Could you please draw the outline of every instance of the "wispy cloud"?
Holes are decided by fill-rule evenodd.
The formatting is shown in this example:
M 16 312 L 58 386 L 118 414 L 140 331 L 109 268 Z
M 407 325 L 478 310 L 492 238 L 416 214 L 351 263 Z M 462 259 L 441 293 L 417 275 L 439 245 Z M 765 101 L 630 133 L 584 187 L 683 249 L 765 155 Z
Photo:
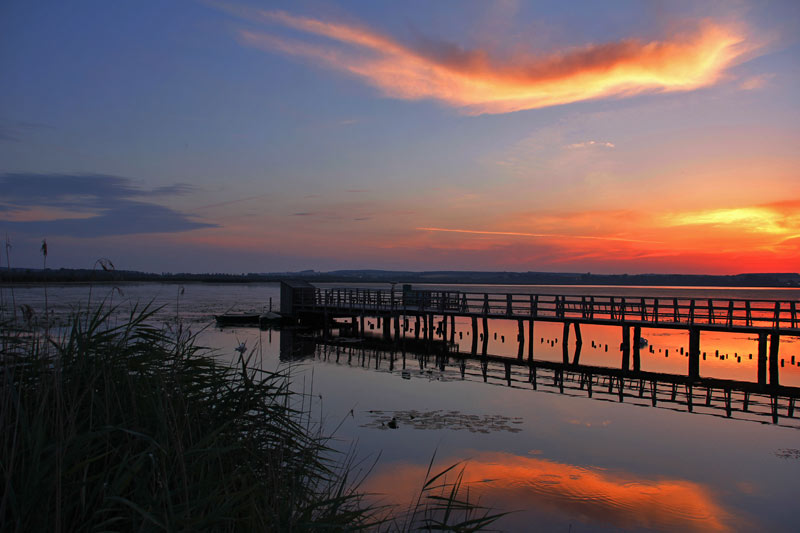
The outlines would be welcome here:
M 57 235 L 79 237 L 92 237 L 152 233 L 171 233 L 215 226 L 208 223 L 196 221 L 189 216 L 176 210 L 151 202 L 153 198 L 187 194 L 193 189 L 189 185 L 179 184 L 150 189 L 138 188 L 131 179 L 109 175 L 23 174 L 0 174 L 0 190 L 4 191 L 0 204 L 0 226 L 8 230 L 37 235 Z
M 605 141 L 597 141 L 591 140 L 582 142 L 574 143 L 567 145 L 566 148 L 573 149 L 577 149 L 590 147 L 611 148 L 615 148 L 615 144 Z
M 739 88 L 743 90 L 756 90 L 764 88 L 774 76 L 773 74 L 762 74 L 760 75 L 752 76 L 745 79 L 739 84 Z
M 458 229 L 430 227 L 419 227 L 415 229 L 422 231 L 459 233 L 481 235 L 508 236 L 546 238 L 581 239 L 610 241 L 648 243 L 655 243 L 658 241 L 652 241 L 619 237 L 607 236 L 576 235 L 547 233 L 537 233 L 519 232 Z
M 455 44 L 427 39 L 410 46 L 370 28 L 276 11 L 237 9 L 236 13 L 249 19 L 281 26 L 298 32 L 298 38 L 289 38 L 266 32 L 241 29 L 238 36 L 245 45 L 285 54 L 313 59 L 329 67 L 355 76 L 378 88 L 389 97 L 412 100 L 431 99 L 459 108 L 467 114 L 503 113 L 563 104 L 591 99 L 625 96 L 651 91 L 684 91 L 714 84 L 725 70 L 751 48 L 743 30 L 734 26 L 708 21 L 698 21 L 693 30 L 656 40 L 627 39 L 611 42 L 579 46 L 545 54 L 532 51 L 500 56 L 487 49 L 467 49 Z M 310 37 L 323 37 L 330 42 L 321 44 Z

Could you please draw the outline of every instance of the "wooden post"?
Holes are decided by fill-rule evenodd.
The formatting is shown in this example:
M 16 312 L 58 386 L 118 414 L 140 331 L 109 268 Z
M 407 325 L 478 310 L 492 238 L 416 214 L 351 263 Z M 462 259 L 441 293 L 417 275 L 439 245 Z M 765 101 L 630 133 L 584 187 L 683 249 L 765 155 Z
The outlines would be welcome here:
M 390 317 L 383 317 L 382 319 L 383 335 L 384 340 L 388 340 L 387 341 L 391 339 L 391 322 L 389 318 Z
M 482 353 L 484 356 L 487 354 L 489 335 L 488 324 L 488 320 L 485 315 L 483 318 L 483 336 Z
M 478 328 L 478 322 L 476 316 L 471 317 L 472 327 L 472 348 L 471 353 L 472 351 L 473 356 L 477 354 L 477 346 L 479 333 Z
M 400 330 L 400 317 L 399 313 L 395 313 L 394 316 L 394 336 L 396 341 L 399 340 Z
M 456 330 L 455 325 L 455 315 L 451 313 L 450 318 L 450 332 L 451 330 L 450 337 L 451 344 L 453 341 L 454 343 Z
M 582 346 L 582 338 L 580 326 L 580 322 L 575 322 L 574 327 L 576 338 L 575 348 L 573 360 L 573 365 L 578 365 L 580 358 Z
M 569 336 L 570 322 L 565 321 L 563 325 L 563 338 L 562 349 L 563 363 L 568 365 L 569 361 L 568 347 L 569 341 Z
M 534 347 L 534 321 L 532 317 L 529 322 L 529 332 L 528 339 L 529 337 L 528 350 L 528 357 L 529 361 L 533 361 L 534 350 L 533 345 Z
M 771 386 L 779 386 L 779 365 L 778 361 L 779 347 L 779 341 L 780 335 L 776 332 L 770 333 L 769 373 L 769 382 Z
M 689 365 L 688 372 L 691 379 L 699 379 L 700 338 L 700 332 L 699 328 L 690 328 L 689 333 L 690 338 L 689 341 Z
M 622 370 L 628 371 L 630 367 L 630 326 L 626 325 L 622 325 Z
M 524 355 L 523 357 L 524 342 L 525 344 L 524 331 L 523 320 L 518 318 L 518 359 L 523 361 Z
M 634 326 L 633 347 L 633 372 L 640 372 L 640 363 L 641 341 L 641 326 Z
M 759 332 L 758 351 L 758 384 L 763 387 L 767 384 L 767 332 Z

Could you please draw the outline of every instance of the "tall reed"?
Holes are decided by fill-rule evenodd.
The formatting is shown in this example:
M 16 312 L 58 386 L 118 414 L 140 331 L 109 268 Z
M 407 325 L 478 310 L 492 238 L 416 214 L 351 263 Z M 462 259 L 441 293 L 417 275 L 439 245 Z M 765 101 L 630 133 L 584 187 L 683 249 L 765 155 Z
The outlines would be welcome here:
M 180 335 L 152 325 L 155 309 L 134 307 L 119 320 L 119 310 L 101 306 L 83 315 L 76 314 L 59 335 L 0 325 L 0 459 L 2 495 L 0 499 L 0 531 L 149 530 L 272 531 L 436 530 L 471 531 L 490 525 L 499 515 L 490 515 L 462 497 L 460 474 L 452 484 L 443 482 L 448 470 L 428 476 L 415 506 L 404 511 L 368 504 L 353 477 L 353 463 L 336 455 L 310 423 L 310 410 L 297 408 L 287 375 L 256 369 L 243 352 L 235 366 L 223 364 L 187 334 Z
M 61 338 L 51 340 L 35 335 L 3 339 L 0 418 L 3 495 L 0 504 L 0 531 L 29 531 L 91 529 L 271 530 L 358 529 L 375 525 L 370 511 L 330 458 L 324 439 L 306 432 L 302 413 L 286 407 L 288 383 L 282 375 L 251 369 L 243 357 L 237 369 L 222 365 L 187 340 L 176 340 L 148 323 L 152 309 L 133 310 L 119 325 L 110 324 L 111 310 L 96 310 L 85 320 L 75 318 Z

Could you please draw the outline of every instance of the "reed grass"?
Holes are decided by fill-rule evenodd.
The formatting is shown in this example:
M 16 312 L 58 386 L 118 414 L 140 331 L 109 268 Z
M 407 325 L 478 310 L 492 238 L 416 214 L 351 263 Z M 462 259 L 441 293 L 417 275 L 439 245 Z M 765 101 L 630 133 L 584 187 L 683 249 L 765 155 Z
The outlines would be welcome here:
M 0 467 L 2 474 L 2 497 L 0 501 L 0 531 L 140 530 L 281 531 L 432 530 L 472 531 L 490 525 L 499 515 L 490 515 L 461 497 L 461 477 L 448 484 L 443 478 L 452 468 L 431 477 L 430 471 L 415 506 L 401 513 L 367 503 L 353 478 L 352 463 L 333 452 L 325 438 L 311 428 L 308 409 L 297 408 L 287 375 L 256 369 L 243 353 L 234 367 L 220 362 L 190 334 L 175 334 L 151 324 L 155 309 L 135 307 L 120 320 L 113 318 L 118 310 L 100 306 L 93 311 L 75 315 L 63 330 L 21 330 L 10 323 L 0 324 Z

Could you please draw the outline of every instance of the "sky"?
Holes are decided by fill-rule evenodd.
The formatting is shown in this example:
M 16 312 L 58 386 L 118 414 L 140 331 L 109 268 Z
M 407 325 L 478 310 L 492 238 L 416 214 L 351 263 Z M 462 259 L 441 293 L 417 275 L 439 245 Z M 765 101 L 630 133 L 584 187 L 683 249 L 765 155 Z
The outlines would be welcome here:
M 41 243 L 46 238 L 48 268 L 91 268 L 100 257 L 110 259 L 118 268 L 156 272 L 266 272 L 349 269 L 547 271 L 607 273 L 688 273 L 797 272 L 800 267 L 800 1 L 430 1 L 152 2 L 11 0 L 0 3 L 0 232 L 3 266 L 42 267 Z

